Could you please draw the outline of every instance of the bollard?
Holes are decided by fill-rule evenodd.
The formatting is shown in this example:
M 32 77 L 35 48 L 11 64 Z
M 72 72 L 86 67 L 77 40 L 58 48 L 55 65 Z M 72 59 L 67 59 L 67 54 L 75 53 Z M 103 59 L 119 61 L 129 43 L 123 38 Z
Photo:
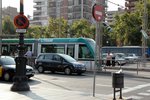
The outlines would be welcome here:
M 113 73 L 112 76 L 112 86 L 114 89 L 114 96 L 113 100 L 116 100 L 116 92 L 120 92 L 120 96 L 119 99 L 122 99 L 122 88 L 124 88 L 124 74 L 120 72 L 115 72 L 117 73 Z M 116 90 L 116 88 L 119 88 L 119 90 Z

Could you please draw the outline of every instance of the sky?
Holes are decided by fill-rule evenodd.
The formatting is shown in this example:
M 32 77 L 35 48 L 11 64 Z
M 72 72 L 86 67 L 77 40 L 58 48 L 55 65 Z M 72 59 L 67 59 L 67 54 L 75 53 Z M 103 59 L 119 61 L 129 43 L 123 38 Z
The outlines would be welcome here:
M 33 9 L 34 11 L 33 5 L 35 5 L 33 2 L 33 0 L 23 0 L 24 4 L 24 13 L 27 17 L 27 15 L 33 16 Z M 119 6 L 117 6 L 118 4 L 122 6 L 126 5 L 125 4 L 125 0 L 107 0 L 110 1 L 109 3 L 108 1 L 108 11 L 112 11 L 117 10 Z M 2 7 L 8 7 L 6 6 L 16 7 L 19 13 L 20 9 L 20 0 L 2 0 Z M 111 3 L 110 2 L 114 2 L 112 3 Z M 112 4 L 114 3 L 115 3 L 116 4 Z

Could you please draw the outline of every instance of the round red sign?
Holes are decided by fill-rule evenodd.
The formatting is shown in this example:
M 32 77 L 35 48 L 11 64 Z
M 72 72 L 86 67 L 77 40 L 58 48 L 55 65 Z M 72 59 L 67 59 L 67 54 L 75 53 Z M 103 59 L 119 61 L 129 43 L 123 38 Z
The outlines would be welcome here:
M 93 18 L 97 21 L 101 21 L 103 19 L 103 15 L 104 7 L 100 5 L 95 4 L 93 7 L 92 12 Z
M 29 19 L 28 21 L 27 17 L 22 14 L 17 15 L 14 19 L 14 23 L 16 27 L 20 29 L 24 29 L 28 28 L 29 24 Z

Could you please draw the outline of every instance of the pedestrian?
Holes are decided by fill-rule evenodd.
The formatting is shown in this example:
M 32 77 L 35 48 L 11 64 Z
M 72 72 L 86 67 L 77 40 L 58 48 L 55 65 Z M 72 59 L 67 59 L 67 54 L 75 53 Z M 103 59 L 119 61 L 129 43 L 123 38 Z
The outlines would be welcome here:
M 25 55 L 27 58 L 27 63 L 28 65 L 32 65 L 32 53 L 29 48 L 28 50 L 25 54 Z
M 112 53 L 112 67 L 115 67 L 115 55 L 116 54 Z
M 26 57 L 32 57 L 32 53 L 29 48 L 28 50 L 25 54 Z
M 111 63 L 112 57 L 110 53 L 109 51 L 106 57 L 106 66 L 111 66 Z

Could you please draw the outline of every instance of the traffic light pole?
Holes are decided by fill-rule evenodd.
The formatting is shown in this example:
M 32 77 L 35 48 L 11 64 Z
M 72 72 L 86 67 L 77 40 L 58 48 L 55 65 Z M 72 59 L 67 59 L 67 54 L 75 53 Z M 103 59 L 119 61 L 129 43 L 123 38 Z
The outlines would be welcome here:
M 30 88 L 27 82 L 28 80 L 28 78 L 26 76 L 26 67 L 27 59 L 28 58 L 24 57 L 24 48 L 25 50 L 24 45 L 24 33 L 19 33 L 19 40 L 18 51 L 19 49 L 18 58 L 17 56 L 15 60 L 16 62 L 16 73 L 14 77 L 14 78 L 13 82 L 14 81 L 12 88 L 11 86 L 11 91 L 29 91 L 30 89 Z M 20 14 L 24 14 L 23 9 L 23 0 L 20 0 Z

